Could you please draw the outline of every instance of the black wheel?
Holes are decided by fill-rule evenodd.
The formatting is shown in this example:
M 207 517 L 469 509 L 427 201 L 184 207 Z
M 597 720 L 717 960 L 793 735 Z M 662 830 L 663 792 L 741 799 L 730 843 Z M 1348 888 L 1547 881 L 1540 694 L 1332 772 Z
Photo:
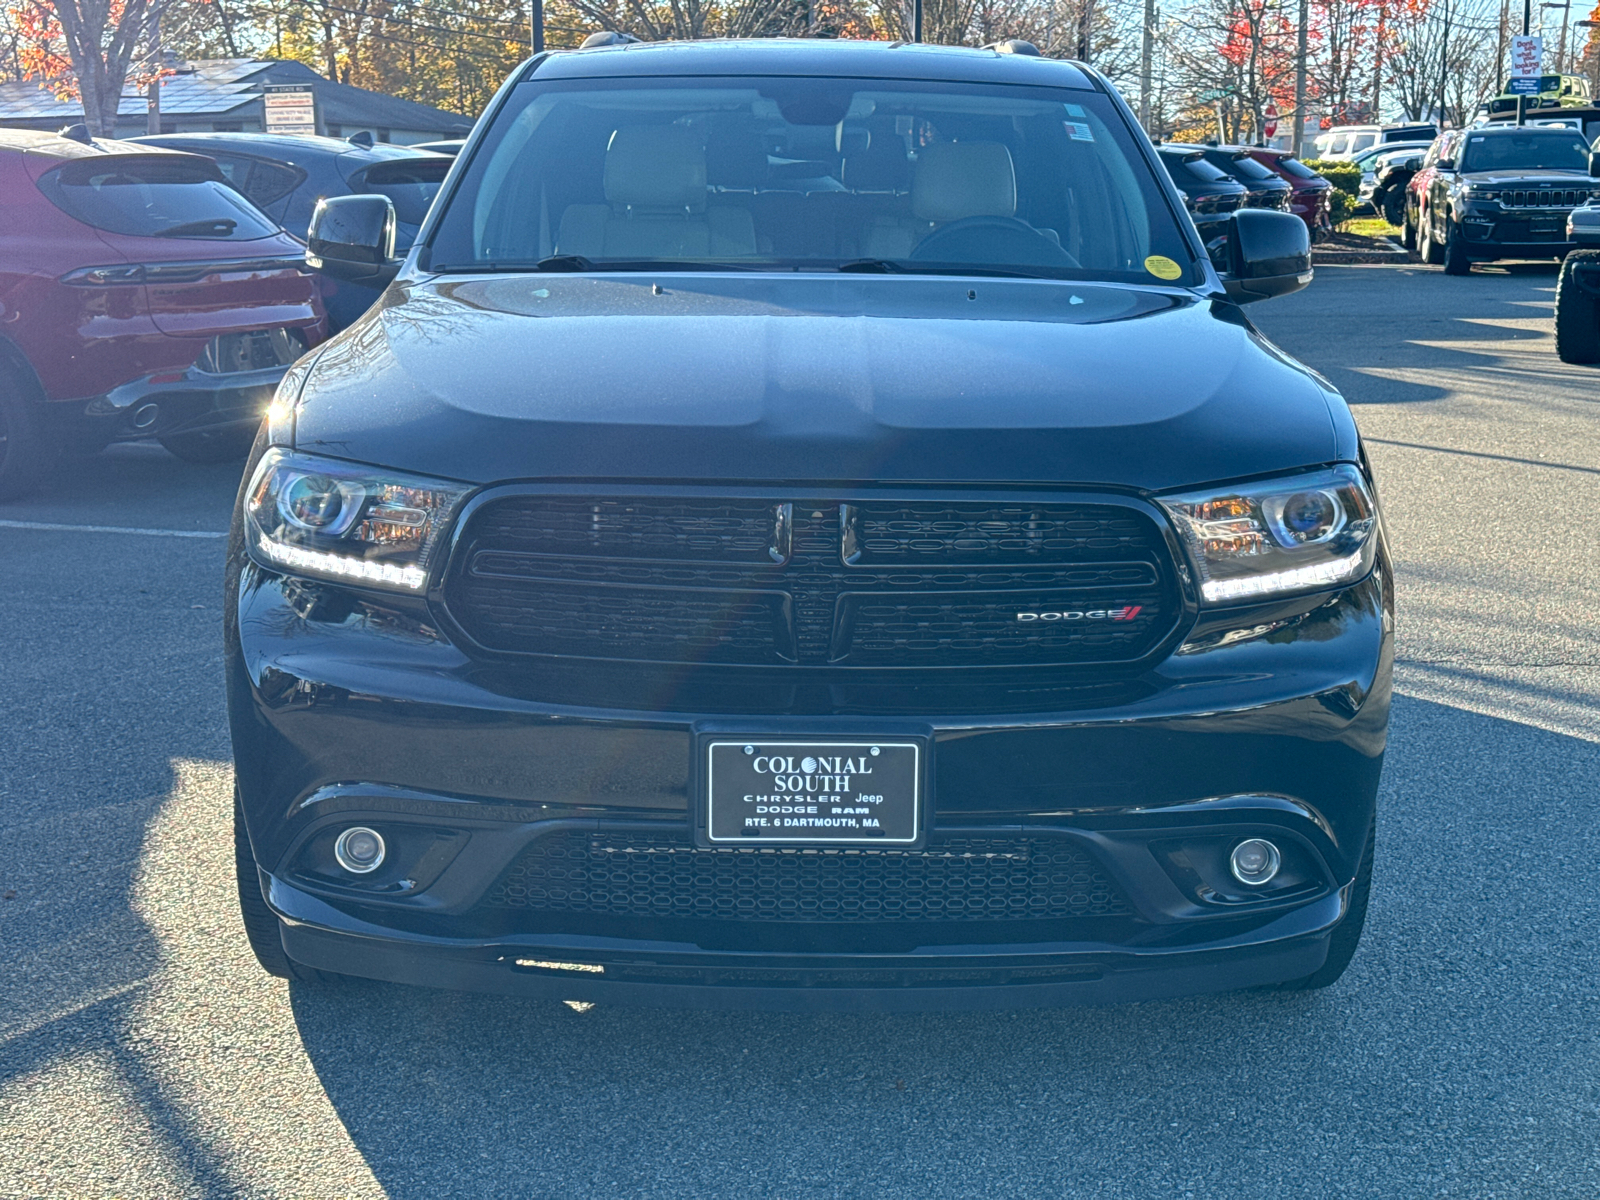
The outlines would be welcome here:
M 1555 341 L 1557 353 L 1561 361 L 1573 364 L 1591 364 L 1600 361 L 1600 300 L 1580 286 L 1574 275 L 1574 268 L 1588 264 L 1600 264 L 1600 250 L 1578 250 L 1570 253 L 1563 262 L 1558 280 L 1555 314 Z
M 307 981 L 332 982 L 344 980 L 344 976 L 302 966 L 289 958 L 283 949 L 278 918 L 267 905 L 261 889 L 258 869 L 249 840 L 241 805 L 235 788 L 234 832 L 237 885 L 241 914 L 247 938 L 257 960 L 264 970 L 277 977 Z
M 1465 276 L 1471 272 L 1471 263 L 1464 234 L 1458 222 L 1447 219 L 1446 228 L 1446 240 L 1443 254 L 1445 274 L 1453 276 Z
M 1406 250 L 1418 250 L 1418 241 L 1417 230 L 1412 218 L 1411 206 L 1405 205 L 1402 211 L 1402 244 Z
M 1431 214 L 1425 214 L 1419 218 L 1417 235 L 1422 263 L 1438 266 L 1442 257 L 1439 246 L 1435 240 Z
M 224 429 L 213 431 L 198 431 L 158 437 L 160 444 L 172 454 L 186 462 L 198 465 L 211 465 L 243 460 L 247 457 L 254 440 L 255 430 Z
M 1360 941 L 1369 904 L 1376 834 L 1376 820 L 1374 820 L 1353 885 L 1349 907 L 1345 916 L 1332 935 L 1328 957 L 1322 967 L 1308 976 L 1278 985 L 1279 990 L 1290 991 L 1316 990 L 1330 986 L 1342 976 L 1353 958 Z
M 36 489 L 54 465 L 60 453 L 59 441 L 44 427 L 37 406 L 42 401 L 32 380 L 16 369 L 0 363 L 0 501 L 16 499 Z
M 1403 224 L 1405 216 L 1405 207 L 1403 195 L 1391 191 L 1384 198 L 1382 212 L 1385 220 L 1391 225 L 1399 226 Z

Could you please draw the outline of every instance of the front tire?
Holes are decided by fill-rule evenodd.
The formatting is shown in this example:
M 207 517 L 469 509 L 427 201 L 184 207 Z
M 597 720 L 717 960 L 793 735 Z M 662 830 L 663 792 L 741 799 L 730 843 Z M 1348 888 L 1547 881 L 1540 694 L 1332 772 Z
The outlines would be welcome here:
M 261 888 L 259 870 L 249 839 L 236 786 L 234 813 L 234 841 L 237 888 L 242 918 L 248 942 L 259 964 L 267 973 L 280 978 L 307 981 L 332 982 L 341 981 L 346 977 L 302 966 L 289 958 L 282 945 L 279 919 L 267 904 Z
M 44 427 L 37 405 L 41 400 L 32 381 L 17 368 L 0 363 L 0 501 L 17 499 L 37 489 L 54 465 L 60 453 L 60 442 Z
M 1458 222 L 1447 219 L 1446 234 L 1446 243 L 1444 249 L 1444 273 L 1453 276 L 1464 276 L 1470 274 L 1471 265 L 1464 234 Z
M 1600 361 L 1600 300 L 1580 286 L 1574 275 L 1574 266 L 1600 263 L 1600 250 L 1578 250 L 1570 253 L 1563 262 L 1558 280 L 1555 314 L 1555 341 L 1557 353 L 1561 361 L 1571 364 L 1591 364 Z
M 1422 262 L 1429 265 L 1439 265 L 1441 260 L 1440 248 L 1434 238 L 1431 215 L 1426 214 L 1419 218 L 1418 231 L 1419 250 Z
M 1405 249 L 1412 251 L 1418 250 L 1418 236 L 1416 227 L 1412 220 L 1410 205 L 1406 205 L 1402 212 L 1402 243 Z
M 1391 225 L 1403 225 L 1405 216 L 1405 206 L 1403 196 L 1390 191 L 1383 201 L 1382 212 L 1385 220 Z
M 1375 817 L 1352 888 L 1349 906 L 1345 916 L 1331 935 L 1329 953 L 1322 967 L 1307 976 L 1278 985 L 1278 990 L 1289 991 L 1317 990 L 1330 986 L 1342 976 L 1352 960 L 1360 942 L 1369 905 L 1376 835 Z

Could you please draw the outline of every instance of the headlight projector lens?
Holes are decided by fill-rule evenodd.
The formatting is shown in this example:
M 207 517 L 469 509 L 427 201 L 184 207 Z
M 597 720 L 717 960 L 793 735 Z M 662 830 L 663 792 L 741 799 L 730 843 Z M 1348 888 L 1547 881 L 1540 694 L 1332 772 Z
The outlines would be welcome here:
M 365 827 L 351 827 L 340 834 L 334 845 L 334 856 L 340 866 L 353 874 L 364 875 L 376 870 L 384 861 L 386 850 L 384 839 L 377 831 Z
M 1235 878 L 1247 886 L 1258 887 L 1270 882 L 1277 874 L 1281 865 L 1281 854 L 1274 844 L 1263 839 L 1249 839 L 1238 844 L 1231 853 L 1230 868 Z

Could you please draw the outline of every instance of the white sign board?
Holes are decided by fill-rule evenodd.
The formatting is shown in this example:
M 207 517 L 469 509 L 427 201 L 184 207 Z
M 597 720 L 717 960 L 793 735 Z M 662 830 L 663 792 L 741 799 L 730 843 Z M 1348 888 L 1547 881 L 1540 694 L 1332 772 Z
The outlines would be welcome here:
M 1522 36 L 1518 35 L 1511 38 L 1511 78 L 1524 78 L 1537 77 L 1542 74 L 1542 36 Z
M 310 85 L 267 85 L 263 90 L 264 119 L 263 126 L 265 133 L 315 135 L 317 131 L 314 93 Z

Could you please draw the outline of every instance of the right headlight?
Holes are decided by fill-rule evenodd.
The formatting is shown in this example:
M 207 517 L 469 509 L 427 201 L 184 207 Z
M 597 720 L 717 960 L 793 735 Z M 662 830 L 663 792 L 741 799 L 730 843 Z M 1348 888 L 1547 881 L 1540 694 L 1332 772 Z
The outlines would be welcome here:
M 1201 599 L 1208 605 L 1227 605 L 1324 589 L 1359 579 L 1370 570 L 1376 551 L 1376 506 L 1371 492 L 1358 468 L 1343 466 L 1263 482 L 1157 497 L 1181 533 L 1199 580 Z
M 261 565 L 297 575 L 417 594 L 426 588 L 429 572 L 452 518 L 471 488 L 466 485 L 276 449 L 263 456 L 246 494 L 247 548 Z

